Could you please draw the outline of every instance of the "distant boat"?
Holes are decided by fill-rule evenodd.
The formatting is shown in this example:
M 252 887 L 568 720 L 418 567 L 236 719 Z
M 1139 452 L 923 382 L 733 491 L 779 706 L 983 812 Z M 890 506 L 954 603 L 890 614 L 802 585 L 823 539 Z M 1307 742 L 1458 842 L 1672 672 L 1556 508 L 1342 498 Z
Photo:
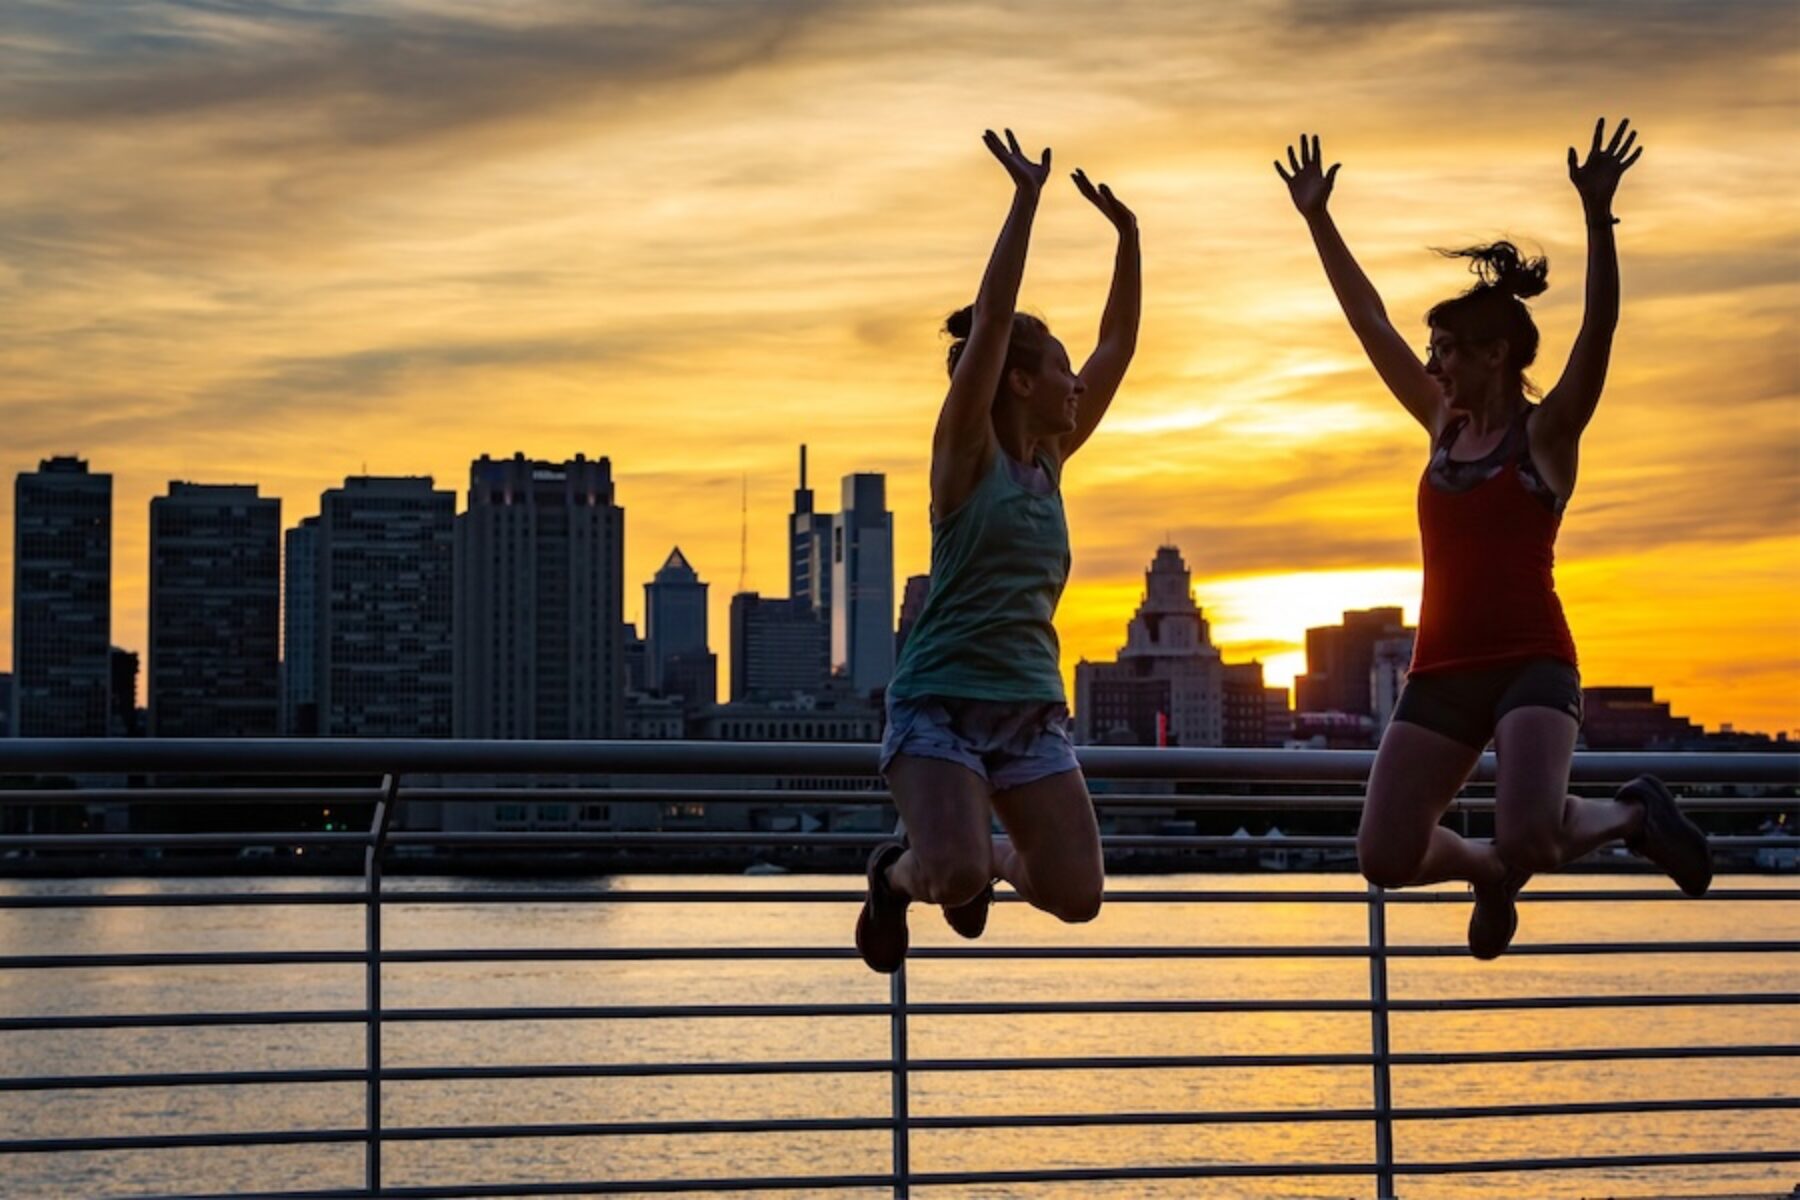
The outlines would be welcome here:
M 785 875 L 789 873 L 788 869 L 777 864 L 762 861 L 758 861 L 745 868 L 743 874 L 747 876 L 764 876 Z

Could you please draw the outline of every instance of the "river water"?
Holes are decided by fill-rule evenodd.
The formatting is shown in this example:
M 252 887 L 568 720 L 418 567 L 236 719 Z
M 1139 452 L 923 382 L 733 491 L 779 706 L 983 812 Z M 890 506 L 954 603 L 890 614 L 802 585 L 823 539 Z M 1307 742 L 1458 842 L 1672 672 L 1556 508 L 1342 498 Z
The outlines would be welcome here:
M 856 906 L 849 903 L 576 904 L 556 899 L 558 889 L 596 887 L 597 880 L 544 883 L 539 903 L 490 905 L 479 896 L 515 882 L 392 880 L 389 890 L 456 888 L 469 903 L 388 906 L 384 933 L 389 949 L 669 946 L 847 946 Z M 887 1115 L 890 1078 L 876 1074 L 388 1083 L 383 1107 L 387 1126 Z M 385 1148 L 388 1183 L 425 1188 L 462 1182 L 881 1173 L 891 1169 L 889 1134 L 877 1131 L 406 1142 Z M 400 1023 L 386 1029 L 390 1066 L 879 1058 L 890 1052 L 886 1017 Z M 389 965 L 383 977 L 388 1007 L 885 1002 L 887 982 L 851 960 Z M 1356 1108 L 1371 1104 L 1371 1070 L 1362 1067 L 918 1073 L 910 1081 L 914 1115 Z M 1263 1014 L 914 1017 L 909 1033 L 913 1057 L 1368 1053 L 1367 1013 Z M 1367 1122 L 914 1131 L 911 1166 L 924 1172 L 1231 1162 L 1370 1162 L 1374 1136 Z M 1367 961 L 1348 959 L 916 962 L 908 973 L 912 1001 L 1368 998 Z M 364 1102 L 360 1084 L 0 1093 L 0 1128 L 8 1138 L 360 1127 Z M 360 965 L 0 971 L 0 1015 L 360 1008 L 365 984 Z M 1394 1143 L 1402 1161 L 1800 1149 L 1800 1114 L 1770 1111 L 1399 1122 Z M 1800 955 L 1783 953 L 1391 960 L 1391 996 L 1409 999 L 1528 995 L 1794 992 Z M 363 910 L 353 907 L 11 909 L 0 914 L 0 954 L 362 948 Z M 1727 1059 L 1395 1068 L 1397 1106 L 1800 1096 L 1796 1059 Z M 1757 1006 L 1394 1014 L 1395 1052 L 1792 1043 L 1800 1029 L 1794 1007 Z M 0 1033 L 7 1075 L 362 1067 L 363 1027 L 344 1025 Z M 356 1145 L 17 1155 L 1 1166 L 8 1198 L 360 1186 L 364 1164 Z M 1265 904 L 1111 904 L 1094 924 L 1068 929 L 1016 903 L 995 908 L 987 945 L 1366 945 L 1365 907 L 1300 901 Z M 1791 902 L 1609 902 L 1605 893 L 1648 881 L 1571 876 L 1554 886 L 1594 892 L 1593 903 L 1524 904 L 1520 942 L 1660 940 L 1800 940 L 1800 879 L 1720 878 L 1717 888 L 1779 886 L 1796 894 Z M 1402 1178 L 1403 1200 L 1468 1197 L 1786 1196 L 1800 1179 L 1800 1164 Z M 919 1195 L 1154 1197 L 1370 1197 L 1369 1179 L 1325 1178 L 939 1188 Z M 0 882 L 3 893 L 355 889 L 358 880 L 244 880 Z M 1389 939 L 1398 944 L 1461 943 L 1468 908 L 1460 904 L 1389 905 Z M 1116 879 L 1114 889 L 1353 889 L 1346 875 Z M 635 878 L 603 881 L 618 891 L 675 887 L 848 890 L 846 878 Z M 914 946 L 961 945 L 932 910 L 913 912 Z

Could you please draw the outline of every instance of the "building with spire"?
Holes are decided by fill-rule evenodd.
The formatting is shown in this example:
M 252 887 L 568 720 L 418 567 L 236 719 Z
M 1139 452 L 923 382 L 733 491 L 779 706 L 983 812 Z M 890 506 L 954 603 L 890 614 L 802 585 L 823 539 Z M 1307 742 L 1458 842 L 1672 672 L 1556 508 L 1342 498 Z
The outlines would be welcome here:
M 1076 668 L 1076 739 L 1085 744 L 1219 746 L 1224 740 L 1223 670 L 1219 651 L 1211 644 L 1209 625 L 1192 594 L 1191 574 L 1176 546 L 1160 546 L 1147 572 L 1144 596 L 1127 629 L 1127 640 L 1113 663 L 1080 662 Z
M 689 708 L 713 704 L 717 698 L 717 659 L 708 646 L 707 594 L 709 589 L 677 545 L 645 589 L 645 617 L 646 665 L 650 690 L 665 697 L 680 696 Z

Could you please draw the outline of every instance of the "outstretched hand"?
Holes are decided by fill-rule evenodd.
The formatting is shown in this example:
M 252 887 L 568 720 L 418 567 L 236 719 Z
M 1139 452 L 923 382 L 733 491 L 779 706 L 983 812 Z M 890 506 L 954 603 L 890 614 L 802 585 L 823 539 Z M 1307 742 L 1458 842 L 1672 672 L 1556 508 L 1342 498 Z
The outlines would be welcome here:
M 1629 131 L 1629 118 L 1620 122 L 1606 147 L 1602 150 L 1605 118 L 1598 119 L 1586 161 L 1578 161 L 1577 150 L 1571 145 L 1567 158 L 1570 177 L 1591 217 L 1609 217 L 1612 201 L 1623 173 L 1636 162 L 1643 152 L 1642 146 L 1633 151 L 1637 136 L 1636 130 Z
M 1104 183 L 1097 185 L 1090 181 L 1083 170 L 1079 168 L 1070 175 L 1080 193 L 1104 215 L 1121 235 L 1127 235 L 1135 232 L 1137 227 L 1135 214 L 1116 198 L 1108 185 Z
M 1333 164 L 1328 171 L 1322 169 L 1319 137 L 1315 134 L 1310 139 L 1303 133 L 1299 139 L 1300 152 L 1297 158 L 1293 145 L 1287 146 L 1287 157 L 1290 170 L 1284 169 L 1279 159 L 1274 163 L 1275 169 L 1288 186 L 1293 203 L 1302 215 L 1310 218 L 1324 213 L 1341 163 Z
M 991 130 L 984 131 L 983 142 L 1011 176 L 1017 189 L 1035 195 L 1039 193 L 1049 174 L 1052 151 L 1046 146 L 1039 161 L 1035 162 L 1025 155 L 1012 131 L 1007 128 L 1004 142 Z

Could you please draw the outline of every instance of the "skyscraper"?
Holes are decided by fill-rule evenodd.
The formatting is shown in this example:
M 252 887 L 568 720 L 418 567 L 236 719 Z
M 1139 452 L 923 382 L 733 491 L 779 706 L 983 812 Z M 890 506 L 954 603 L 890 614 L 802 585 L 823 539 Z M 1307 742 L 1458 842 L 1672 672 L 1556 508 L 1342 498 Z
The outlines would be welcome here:
M 624 674 L 623 577 L 624 510 L 616 504 L 609 460 L 529 461 L 518 453 L 510 460 L 477 459 L 472 465 L 467 511 L 456 522 L 456 737 L 588 739 L 616 737 L 623 731 Z
M 352 477 L 322 496 L 318 542 L 318 679 L 319 733 L 331 737 L 449 737 L 452 729 L 452 647 L 454 492 L 435 490 L 431 477 Z
M 259 496 L 256 485 L 202 485 L 172 481 L 169 493 L 150 502 L 150 575 L 147 692 L 150 736 L 162 737 L 274 736 L 279 730 L 280 547 L 280 500 Z
M 283 708 L 282 732 L 289 736 L 315 736 L 319 731 L 317 698 L 318 608 L 318 550 L 319 518 L 312 515 L 285 534 L 283 662 L 282 667 Z
M 1191 574 L 1175 546 L 1160 546 L 1146 574 L 1145 595 L 1128 627 L 1126 643 L 1113 663 L 1078 663 L 1076 670 L 1076 729 L 1078 742 L 1144 745 L 1219 746 L 1225 738 L 1221 655 L 1210 642 L 1209 626 L 1192 595 Z
M 645 585 L 645 617 L 649 687 L 662 695 L 682 695 L 691 705 L 716 703 L 716 660 L 708 646 L 707 594 L 709 585 L 702 581 L 678 547 L 674 548 L 651 582 Z
M 1400 607 L 1383 607 L 1344 613 L 1341 625 L 1311 628 L 1306 631 L 1307 672 L 1296 678 L 1296 712 L 1335 712 L 1376 717 L 1371 672 L 1375 662 L 1375 644 L 1390 639 L 1410 639 L 1415 631 L 1404 624 Z
M 810 608 L 829 628 L 832 595 L 831 514 L 814 513 L 814 495 L 807 483 L 807 448 L 802 444 L 799 459 L 799 483 L 794 492 L 793 509 L 789 523 L 790 547 L 789 595 L 796 606 Z
M 13 598 L 14 735 L 22 737 L 101 737 L 107 735 L 110 706 L 110 576 L 112 476 L 90 473 L 86 462 L 70 455 L 43 460 L 37 472 L 19 474 L 16 481 Z
M 824 690 L 829 674 L 828 662 L 829 642 L 827 625 L 810 607 L 787 599 L 762 597 L 752 591 L 733 595 L 730 614 L 731 701 L 738 702 L 750 699 L 788 699 L 797 694 L 818 695 Z
M 833 674 L 846 677 L 855 691 L 864 694 L 886 686 L 894 668 L 893 520 L 885 502 L 885 475 L 872 473 L 846 475 L 842 482 L 842 511 L 831 518 L 832 555 L 831 660 Z

